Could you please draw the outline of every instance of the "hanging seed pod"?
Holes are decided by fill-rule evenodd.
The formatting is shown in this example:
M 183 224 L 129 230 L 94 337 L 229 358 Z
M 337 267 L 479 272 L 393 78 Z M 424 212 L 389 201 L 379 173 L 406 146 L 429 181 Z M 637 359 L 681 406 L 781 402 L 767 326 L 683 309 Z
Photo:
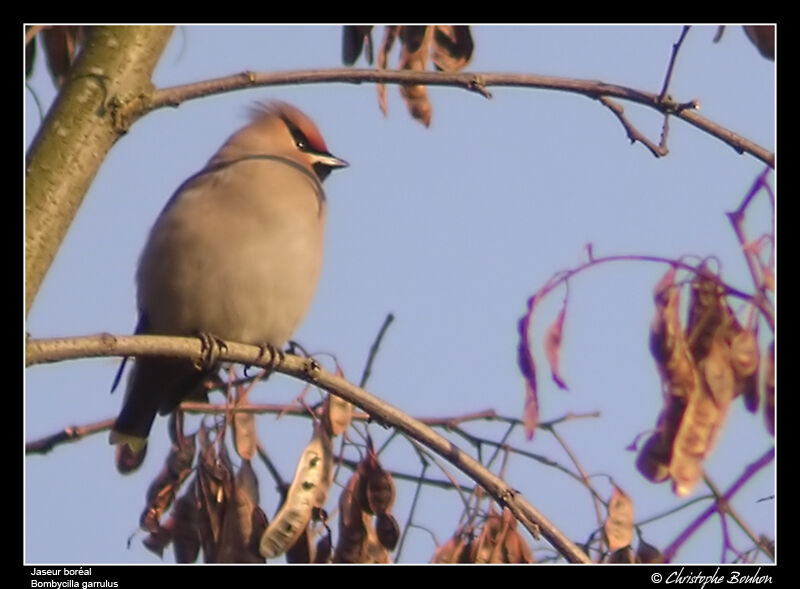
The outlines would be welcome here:
M 294 478 L 282 507 L 263 535 L 260 544 L 261 555 L 268 559 L 273 558 L 285 552 L 299 537 L 310 521 L 314 508 L 321 508 L 325 503 L 332 480 L 333 468 L 332 442 L 324 427 L 317 424 L 314 428 L 314 435 L 304 450 L 299 461 Z

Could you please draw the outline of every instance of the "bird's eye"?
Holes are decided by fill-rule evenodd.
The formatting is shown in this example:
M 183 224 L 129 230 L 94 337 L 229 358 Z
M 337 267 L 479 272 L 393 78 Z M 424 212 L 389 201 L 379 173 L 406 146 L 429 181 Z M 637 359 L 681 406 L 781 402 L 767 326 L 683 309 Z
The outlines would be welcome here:
M 292 124 L 288 121 L 286 121 L 288 128 L 296 146 L 298 150 L 303 151 L 307 151 L 309 148 L 309 142 L 307 138 L 301 130 L 296 126 Z

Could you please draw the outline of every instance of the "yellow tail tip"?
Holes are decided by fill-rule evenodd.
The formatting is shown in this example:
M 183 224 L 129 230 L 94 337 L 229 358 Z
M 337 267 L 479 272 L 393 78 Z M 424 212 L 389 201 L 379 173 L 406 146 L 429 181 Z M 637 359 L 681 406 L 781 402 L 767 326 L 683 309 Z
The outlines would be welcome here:
M 111 430 L 109 437 L 109 444 L 116 445 L 124 444 L 128 446 L 132 452 L 139 453 L 145 446 L 147 442 L 146 438 L 136 436 L 119 432 L 115 430 Z

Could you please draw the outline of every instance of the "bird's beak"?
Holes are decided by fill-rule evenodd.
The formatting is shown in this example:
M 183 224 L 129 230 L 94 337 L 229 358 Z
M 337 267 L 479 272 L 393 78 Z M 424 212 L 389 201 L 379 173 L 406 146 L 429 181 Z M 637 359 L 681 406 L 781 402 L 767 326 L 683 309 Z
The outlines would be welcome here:
M 327 167 L 332 169 L 348 167 L 349 163 L 328 153 L 316 153 L 315 158 L 314 164 L 320 164 Z

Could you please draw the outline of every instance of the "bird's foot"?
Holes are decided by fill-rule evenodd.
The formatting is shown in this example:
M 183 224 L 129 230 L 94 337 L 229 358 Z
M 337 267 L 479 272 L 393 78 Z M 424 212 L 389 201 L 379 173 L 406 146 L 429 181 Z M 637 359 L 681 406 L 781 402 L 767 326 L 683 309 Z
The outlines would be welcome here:
M 198 336 L 202 344 L 201 352 L 202 358 L 195 360 L 195 368 L 200 371 L 209 372 L 213 371 L 216 367 L 218 363 L 220 354 L 228 349 L 225 341 L 207 332 L 200 332 Z
M 264 360 L 265 356 L 269 355 L 269 361 L 264 367 L 266 374 L 271 373 L 276 368 L 282 364 L 285 358 L 285 352 L 270 343 L 264 343 L 259 345 L 260 353 L 257 361 L 260 363 Z

